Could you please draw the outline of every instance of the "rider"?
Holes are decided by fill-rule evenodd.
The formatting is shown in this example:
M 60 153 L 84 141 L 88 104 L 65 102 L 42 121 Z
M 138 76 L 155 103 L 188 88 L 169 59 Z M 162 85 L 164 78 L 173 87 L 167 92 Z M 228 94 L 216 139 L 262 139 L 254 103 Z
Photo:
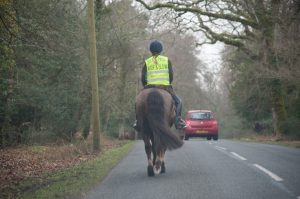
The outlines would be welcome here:
M 181 115 L 182 103 L 181 99 L 176 95 L 173 89 L 171 84 L 173 80 L 173 72 L 172 65 L 168 57 L 160 55 L 163 49 L 162 43 L 156 40 L 150 43 L 150 49 L 152 56 L 145 60 L 145 64 L 142 70 L 141 78 L 144 88 L 154 88 L 152 87 L 164 89 L 170 93 L 175 103 L 176 109 L 175 128 L 182 129 L 186 127 L 185 121 L 181 119 Z

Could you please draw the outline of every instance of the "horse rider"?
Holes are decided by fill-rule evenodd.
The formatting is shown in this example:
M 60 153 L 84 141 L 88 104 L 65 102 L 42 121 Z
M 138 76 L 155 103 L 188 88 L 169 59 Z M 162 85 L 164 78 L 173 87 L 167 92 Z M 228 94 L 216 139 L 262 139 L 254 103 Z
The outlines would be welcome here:
M 171 95 L 175 103 L 176 108 L 175 110 L 176 114 L 175 123 L 175 129 L 182 129 L 186 127 L 185 121 L 181 118 L 182 102 L 180 98 L 176 95 L 171 84 L 173 80 L 173 71 L 171 62 L 168 57 L 161 55 L 163 48 L 162 43 L 156 40 L 150 43 L 150 49 L 152 56 L 145 60 L 145 63 L 141 74 L 141 78 L 144 89 L 151 88 L 159 88 L 168 91 Z M 132 126 L 136 127 L 136 123 Z

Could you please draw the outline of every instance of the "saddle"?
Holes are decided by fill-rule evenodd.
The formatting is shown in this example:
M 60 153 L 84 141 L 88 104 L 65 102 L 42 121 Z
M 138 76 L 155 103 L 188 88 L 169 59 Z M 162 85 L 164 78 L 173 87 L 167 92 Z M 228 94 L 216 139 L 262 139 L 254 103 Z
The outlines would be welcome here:
M 145 84 L 144 89 L 152 88 L 156 88 L 165 90 L 170 93 L 170 94 L 172 97 L 172 99 L 174 95 L 175 97 L 175 91 L 174 93 L 172 85 L 146 85 Z

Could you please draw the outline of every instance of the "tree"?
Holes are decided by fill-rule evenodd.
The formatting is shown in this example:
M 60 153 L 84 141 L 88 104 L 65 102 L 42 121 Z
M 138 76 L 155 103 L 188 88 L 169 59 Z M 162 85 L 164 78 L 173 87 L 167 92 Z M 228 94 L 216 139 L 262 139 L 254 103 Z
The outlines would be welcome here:
M 68 0 L 58 1 L 13 1 L 1 14 L 1 18 L 6 19 L 10 19 L 9 28 L 13 23 L 18 31 L 16 35 L 11 29 L 2 35 L 2 30 L 7 30 L 1 28 L 1 40 L 4 45 L 10 44 L 10 48 L 13 53 L 12 60 L 15 63 L 13 69 L 14 81 L 8 81 L 6 77 L 1 81 L 0 86 L 6 89 L 8 88 L 7 82 L 13 83 L 13 92 L 10 92 L 10 113 L 5 117 L 9 118 L 9 129 L 2 132 L 9 136 L 7 140 L 9 145 L 21 142 L 27 142 L 50 141 L 58 138 L 71 139 L 77 128 L 78 119 L 81 111 L 79 107 L 87 98 L 80 96 L 80 77 L 85 75 L 84 66 L 88 65 L 86 57 L 85 42 L 86 35 L 83 21 L 82 10 L 78 2 Z M 3 112 L 1 111 L 0 122 L 1 130 L 4 126 L 2 120 Z M 1 59 L 1 70 L 9 71 L 4 66 Z M 1 109 L 4 105 L 1 97 Z
M 89 31 L 89 35 L 90 57 L 91 74 L 92 92 L 92 114 L 93 136 L 93 148 L 95 151 L 100 150 L 100 130 L 99 109 L 99 100 L 98 79 L 97 64 L 96 43 L 95 23 L 94 10 L 94 4 L 93 0 L 88 0 L 88 13 Z
M 206 100 L 204 92 L 201 88 L 200 78 L 200 74 L 205 72 L 206 65 L 201 62 L 197 56 L 197 52 L 195 44 L 196 38 L 191 35 L 182 35 L 176 31 L 165 33 L 170 30 L 165 30 L 164 32 L 156 33 L 163 43 L 165 49 L 163 53 L 169 57 L 172 62 L 173 69 L 174 75 L 173 87 L 179 97 L 182 98 L 183 106 L 183 114 L 187 111 L 193 109 L 199 109 L 203 107 L 208 107 L 209 102 Z
M 137 73 L 141 60 L 141 54 L 145 51 L 140 51 L 144 46 L 144 42 L 142 42 L 147 36 L 144 30 L 147 26 L 148 20 L 146 16 L 142 13 L 138 13 L 136 9 L 131 6 L 131 1 L 127 0 L 114 2 L 106 5 L 100 5 L 96 6 L 97 24 L 97 43 L 98 55 L 102 55 L 98 59 L 99 79 L 101 86 L 99 86 L 101 95 L 101 106 L 100 113 L 102 116 L 101 122 L 102 130 L 108 135 L 121 137 L 124 132 L 132 129 L 131 125 L 134 120 L 134 106 L 137 87 Z
M 0 112 L 1 146 L 22 143 L 45 143 L 63 139 L 69 141 L 73 139 L 75 133 L 84 129 L 84 135 L 88 134 L 90 126 L 91 110 L 91 77 L 89 67 L 89 50 L 86 1 L 58 0 L 7 0 L 0 3 L 1 12 L 0 31 L 0 86 L 1 90 L 0 99 Z M 166 53 L 173 58 L 176 69 L 175 74 L 176 91 L 186 101 L 185 105 L 192 107 L 202 102 L 201 97 L 202 93 L 195 79 L 199 70 L 196 66 L 201 65 L 193 52 L 195 39 L 191 36 L 182 37 L 172 28 L 157 29 L 151 32 L 152 24 L 150 16 L 133 6 L 131 0 L 115 1 L 107 3 L 97 0 L 95 8 L 96 16 L 97 73 L 99 77 L 100 112 L 99 110 L 101 131 L 107 135 L 117 137 L 118 133 L 132 129 L 131 125 L 135 117 L 134 103 L 135 97 L 141 88 L 140 77 L 140 71 L 146 57 L 150 55 L 148 45 L 153 37 L 162 38 L 167 50 Z M 188 89 L 194 89 L 193 98 L 185 98 L 187 81 L 189 85 Z M 188 69 L 192 72 L 182 76 L 177 75 Z
M 156 3 L 150 5 L 141 0 L 135 0 L 143 4 L 148 10 L 163 9 L 168 9 L 175 13 L 174 21 L 182 31 L 202 32 L 206 36 L 206 40 L 198 42 L 198 45 L 209 43 L 213 44 L 217 41 L 233 46 L 246 53 L 253 59 L 261 60 L 264 71 L 268 73 L 269 83 L 269 88 L 271 91 L 272 104 L 274 117 L 273 123 L 278 137 L 284 132 L 283 125 L 286 120 L 286 114 L 285 103 L 282 91 L 282 80 L 277 76 L 271 74 L 278 74 L 279 69 L 285 66 L 280 64 L 276 45 L 278 37 L 277 34 L 283 21 L 280 20 L 281 15 L 286 12 L 285 8 L 298 4 L 294 1 L 285 2 L 280 0 L 262 1 L 257 0 L 249 1 L 241 1 L 211 0 L 206 1 L 202 0 L 192 1 L 175 1 L 163 3 Z M 258 49 L 251 48 L 251 42 L 256 44 L 260 44 Z M 294 12 L 294 17 L 298 15 Z
M 14 82 L 15 80 L 15 55 L 13 47 L 13 43 L 15 38 L 18 34 L 18 28 L 16 22 L 16 14 L 13 8 L 13 4 L 12 0 L 6 0 L 0 2 L 0 38 L 1 38 L 0 43 L 0 87 L 1 89 L 0 100 L 0 147 L 8 146 L 11 141 L 11 137 L 10 133 L 14 131 L 11 126 L 12 115 L 14 110 L 13 109 Z

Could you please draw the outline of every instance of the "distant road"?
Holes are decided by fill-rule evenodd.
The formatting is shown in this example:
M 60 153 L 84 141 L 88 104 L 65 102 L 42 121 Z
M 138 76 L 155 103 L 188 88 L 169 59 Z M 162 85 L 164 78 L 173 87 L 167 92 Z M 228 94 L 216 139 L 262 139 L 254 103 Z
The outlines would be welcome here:
M 273 145 L 224 140 L 214 141 L 208 141 L 200 139 L 191 139 L 186 141 L 182 148 L 174 151 L 167 151 L 166 158 L 166 173 L 152 177 L 148 177 L 146 171 L 147 162 L 143 142 L 139 141 L 132 150 L 108 175 L 101 184 L 89 193 L 86 198 L 91 199 L 300 199 L 300 149 Z

